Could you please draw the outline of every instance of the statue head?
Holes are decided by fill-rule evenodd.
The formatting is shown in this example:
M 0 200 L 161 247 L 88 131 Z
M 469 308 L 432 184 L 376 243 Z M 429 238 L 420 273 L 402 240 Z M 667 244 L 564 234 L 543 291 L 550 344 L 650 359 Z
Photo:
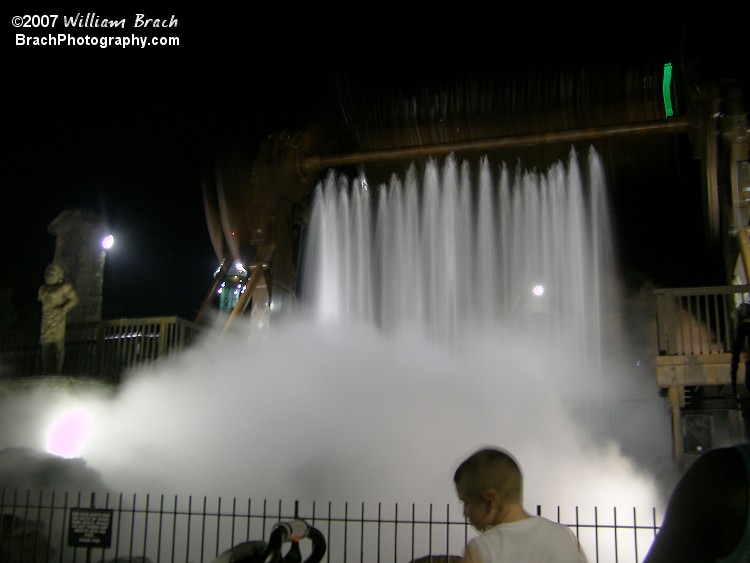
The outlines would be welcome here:
M 63 271 L 61 267 L 54 263 L 49 265 L 45 269 L 44 275 L 45 283 L 49 285 L 53 285 L 62 282 L 63 278 Z

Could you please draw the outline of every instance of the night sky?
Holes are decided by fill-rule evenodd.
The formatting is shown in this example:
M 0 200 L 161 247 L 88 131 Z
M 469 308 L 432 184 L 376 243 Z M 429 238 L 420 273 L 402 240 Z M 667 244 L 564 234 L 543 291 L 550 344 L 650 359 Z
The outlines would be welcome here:
M 36 326 L 36 294 L 44 268 L 54 256 L 54 237 L 46 232 L 50 222 L 66 208 L 87 207 L 100 212 L 117 238 L 117 245 L 106 258 L 103 317 L 176 315 L 192 320 L 211 284 L 218 261 L 211 246 L 203 208 L 200 173 L 202 158 L 224 144 L 239 138 L 251 148 L 276 131 L 301 129 L 341 72 L 361 73 L 386 83 L 440 76 L 473 68 L 520 69 L 523 65 L 634 56 L 642 52 L 660 53 L 675 48 L 687 20 L 691 31 L 690 53 L 700 53 L 716 75 L 747 74 L 747 10 L 738 14 L 735 3 L 712 2 L 710 11 L 697 8 L 694 16 L 681 15 L 671 2 L 646 9 L 632 5 L 621 13 L 563 8 L 499 8 L 500 3 L 458 4 L 436 3 L 396 12 L 369 5 L 349 12 L 321 5 L 234 9 L 233 4 L 221 3 L 200 8 L 112 7 L 92 9 L 83 3 L 49 11 L 22 2 L 7 9 L 4 67 L 4 147 L 0 288 L 11 290 L 11 300 L 20 316 L 12 327 Z M 167 21 L 174 15 L 177 27 L 148 30 L 148 34 L 180 37 L 178 47 L 17 47 L 11 15 L 95 13 L 100 19 L 127 19 L 124 35 L 145 34 L 132 27 L 136 12 Z M 704 34 L 693 33 L 698 20 L 708 31 Z M 46 35 L 41 29 L 22 29 L 29 35 Z M 643 257 L 644 268 L 661 260 Z M 75 29 L 76 36 L 102 31 Z

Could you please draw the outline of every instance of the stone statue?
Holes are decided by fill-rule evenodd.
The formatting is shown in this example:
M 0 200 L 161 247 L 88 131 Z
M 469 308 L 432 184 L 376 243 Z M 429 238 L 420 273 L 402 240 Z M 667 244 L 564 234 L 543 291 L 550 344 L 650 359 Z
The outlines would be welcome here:
M 42 309 L 42 314 L 40 330 L 40 342 L 42 350 L 42 360 L 43 374 L 61 373 L 64 361 L 66 321 L 67 313 L 78 304 L 78 296 L 70 283 L 64 281 L 63 269 L 54 263 L 47 266 L 44 273 L 45 283 L 38 289 L 38 299 L 41 303 Z

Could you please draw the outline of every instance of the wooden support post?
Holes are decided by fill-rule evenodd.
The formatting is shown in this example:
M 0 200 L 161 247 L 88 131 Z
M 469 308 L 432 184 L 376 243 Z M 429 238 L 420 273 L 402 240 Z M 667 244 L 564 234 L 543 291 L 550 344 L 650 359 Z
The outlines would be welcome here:
M 683 459 L 684 447 L 684 441 L 682 431 L 682 424 L 681 409 L 684 391 L 682 387 L 674 386 L 668 387 L 668 397 L 672 422 L 673 444 L 673 453 L 675 461 L 681 464 Z

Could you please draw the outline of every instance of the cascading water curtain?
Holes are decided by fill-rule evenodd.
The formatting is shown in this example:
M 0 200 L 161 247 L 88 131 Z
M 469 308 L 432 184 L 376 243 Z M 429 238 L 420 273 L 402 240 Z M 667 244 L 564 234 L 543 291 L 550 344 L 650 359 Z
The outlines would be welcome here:
M 494 170 L 485 156 L 474 170 L 466 160 L 459 164 L 452 154 L 441 163 L 431 158 L 420 173 L 412 163 L 402 180 L 394 174 L 388 185 L 370 186 L 362 175 L 352 181 L 332 171 L 316 187 L 306 246 L 302 299 L 319 320 L 327 322 L 372 322 L 388 334 L 414 329 L 442 343 L 455 343 L 465 329 L 488 329 L 493 326 L 532 331 L 536 338 L 565 338 L 567 346 L 575 346 L 589 357 L 598 356 L 605 317 L 617 316 L 617 278 L 605 180 L 599 155 L 592 146 L 588 156 L 588 173 L 584 179 L 576 151 L 572 148 L 567 164 L 559 161 L 543 173 L 518 168 L 512 173 L 504 163 Z

